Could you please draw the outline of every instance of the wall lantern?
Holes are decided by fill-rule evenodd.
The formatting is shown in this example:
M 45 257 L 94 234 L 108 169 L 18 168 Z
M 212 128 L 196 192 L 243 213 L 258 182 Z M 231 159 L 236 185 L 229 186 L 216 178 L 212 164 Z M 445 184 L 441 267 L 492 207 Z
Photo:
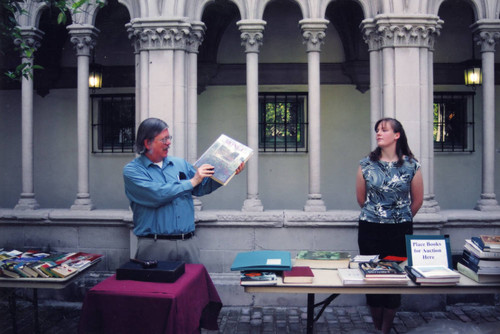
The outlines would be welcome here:
M 92 62 L 89 67 L 89 88 L 95 89 L 99 89 L 102 88 L 102 65 Z
M 466 86 L 471 86 L 474 90 L 477 86 L 482 84 L 482 73 L 481 68 L 479 63 L 475 61 L 471 61 L 466 63 L 466 66 L 464 71 L 465 83 Z

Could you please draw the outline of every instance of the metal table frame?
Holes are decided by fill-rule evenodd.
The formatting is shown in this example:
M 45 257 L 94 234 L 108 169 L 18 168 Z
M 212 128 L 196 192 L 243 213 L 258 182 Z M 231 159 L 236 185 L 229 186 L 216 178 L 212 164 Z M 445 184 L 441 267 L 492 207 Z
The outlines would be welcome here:
M 99 261 L 97 261 L 85 269 L 65 278 L 12 278 L 0 277 L 0 288 L 4 288 L 9 289 L 8 293 L 8 303 L 13 325 L 13 333 L 16 334 L 17 332 L 16 309 L 17 311 L 15 290 L 16 288 L 33 289 L 33 295 L 32 299 L 33 309 L 34 330 L 36 334 L 40 334 L 40 328 L 38 306 L 38 289 L 62 289 L 64 288 L 73 282 L 85 272 Z
M 337 270 L 320 270 L 312 269 L 315 276 L 313 284 L 284 284 L 280 278 L 277 285 L 267 286 L 244 286 L 245 292 L 250 293 L 292 293 L 307 294 L 307 334 L 313 334 L 314 322 L 318 320 L 325 309 L 335 298 L 341 294 L 500 294 L 500 284 L 480 284 L 462 275 L 458 284 L 454 286 L 421 286 L 411 282 L 406 285 L 369 285 L 365 284 L 353 285 L 343 285 L 337 273 Z M 331 295 L 321 302 L 315 304 L 315 294 L 329 294 Z M 316 316 L 314 315 L 316 307 L 322 307 Z

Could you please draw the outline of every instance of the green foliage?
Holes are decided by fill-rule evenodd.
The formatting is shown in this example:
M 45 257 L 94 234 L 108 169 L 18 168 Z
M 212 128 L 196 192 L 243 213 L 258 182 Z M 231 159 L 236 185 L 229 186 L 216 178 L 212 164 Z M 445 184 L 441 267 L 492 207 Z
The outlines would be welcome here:
M 266 138 L 273 138 L 279 141 L 286 141 L 286 137 L 293 138 L 297 141 L 300 141 L 300 124 L 297 124 L 298 129 L 291 125 L 296 123 L 293 117 L 293 103 L 288 103 L 279 102 L 277 103 L 266 103 L 266 125 L 265 134 Z
M 35 48 L 26 44 L 22 38 L 21 31 L 15 18 L 17 14 L 25 14 L 26 12 L 21 6 L 19 0 L 0 0 L 0 34 L 5 37 L 9 38 L 14 41 L 21 41 L 16 45 L 15 50 L 19 52 L 27 58 L 32 58 L 35 52 Z M 59 13 L 57 19 L 57 24 L 67 24 L 67 10 L 70 8 L 73 12 L 77 12 L 86 4 L 92 0 L 43 0 L 49 7 L 58 9 Z M 32 78 L 34 69 L 44 69 L 38 65 L 33 65 L 30 61 L 17 66 L 15 70 L 6 72 L 5 75 L 12 80 L 21 80 L 22 77 L 28 78 Z M 95 1 L 99 6 L 103 7 L 105 3 L 101 0 Z M 0 49 L 0 57 L 4 54 Z

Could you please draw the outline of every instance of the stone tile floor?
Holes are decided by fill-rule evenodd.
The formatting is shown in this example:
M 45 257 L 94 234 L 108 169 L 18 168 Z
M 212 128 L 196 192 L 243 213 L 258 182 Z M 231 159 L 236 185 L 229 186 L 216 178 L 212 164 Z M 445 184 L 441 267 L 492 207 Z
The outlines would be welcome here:
M 432 333 L 455 334 L 500 333 L 500 306 L 490 306 L 466 304 L 447 307 L 446 311 L 438 312 L 411 312 L 401 311 L 397 313 L 392 333 L 425 334 Z M 223 307 L 219 317 L 220 331 L 212 331 L 202 330 L 202 334 L 246 334 L 261 333 L 266 334 L 277 333 L 306 333 L 306 308 L 302 307 Z M 373 327 L 372 320 L 368 308 L 364 306 L 346 307 L 333 307 L 329 306 L 325 311 L 314 327 L 314 333 L 347 333 L 351 334 L 378 333 Z M 77 333 L 78 323 L 80 315 L 81 303 L 49 302 L 44 302 L 39 304 L 40 333 L 57 334 L 64 334 Z M 17 333 L 22 334 L 34 333 L 33 318 L 33 306 L 29 301 L 17 300 Z M 0 334 L 13 333 L 12 322 L 7 302 L 1 301 L 0 306 Z

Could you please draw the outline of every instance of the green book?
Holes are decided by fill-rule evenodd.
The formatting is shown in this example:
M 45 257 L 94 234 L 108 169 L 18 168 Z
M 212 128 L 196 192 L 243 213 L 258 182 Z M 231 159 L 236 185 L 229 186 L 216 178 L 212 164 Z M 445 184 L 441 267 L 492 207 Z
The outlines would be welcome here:
M 349 268 L 350 256 L 349 252 L 331 251 L 304 251 L 299 251 L 295 259 L 294 266 L 308 266 L 315 269 L 328 269 Z

